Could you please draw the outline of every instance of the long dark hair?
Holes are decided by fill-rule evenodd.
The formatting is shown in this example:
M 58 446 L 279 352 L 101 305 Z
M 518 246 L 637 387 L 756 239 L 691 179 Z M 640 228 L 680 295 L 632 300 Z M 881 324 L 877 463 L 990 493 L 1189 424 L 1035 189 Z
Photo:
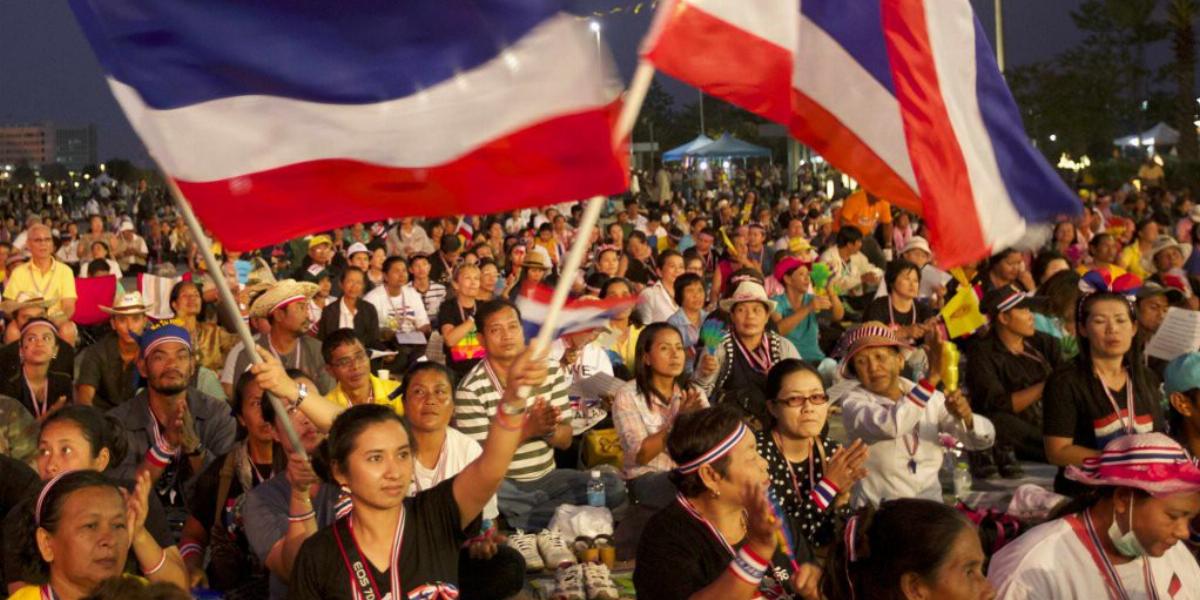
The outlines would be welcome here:
M 663 398 L 652 384 L 652 371 L 645 363 L 645 359 L 658 335 L 666 330 L 672 332 L 682 340 L 682 336 L 674 326 L 665 322 L 656 322 L 648 325 L 640 333 L 637 340 L 633 366 L 637 390 L 649 405 L 652 396 L 658 397 L 663 403 L 670 404 L 671 398 Z M 684 390 L 687 389 L 686 370 L 676 377 L 674 383 Z
M 102 449 L 108 449 L 109 453 L 108 469 L 112 469 L 121 464 L 128 452 L 128 442 L 123 424 L 115 417 L 106 414 L 91 406 L 78 404 L 65 407 L 47 416 L 42 425 L 42 431 L 55 422 L 69 422 L 78 427 L 82 435 L 91 447 L 91 459 L 96 459 Z
M 885 501 L 877 510 L 869 507 L 859 510 L 853 518 L 853 535 L 847 535 L 844 527 L 831 549 L 822 580 L 822 592 L 828 600 L 867 599 L 874 600 L 904 600 L 905 596 L 900 584 L 903 574 L 912 573 L 930 582 L 948 557 L 956 537 L 965 529 L 974 527 L 970 521 L 955 509 L 935 501 L 910 498 Z M 855 561 L 848 559 L 852 551 Z
M 405 429 L 412 451 L 416 450 L 415 441 L 408 423 L 389 406 L 376 404 L 354 406 L 340 413 L 331 426 L 328 437 L 320 443 L 313 457 L 314 472 L 323 480 L 330 483 L 337 484 L 333 475 L 335 466 L 345 472 L 349 456 L 353 452 L 359 436 L 369 427 L 376 424 L 391 422 L 399 423 Z
M 1151 373 L 1144 358 L 1142 342 L 1137 333 L 1137 312 L 1128 299 L 1119 294 L 1111 292 L 1098 292 L 1080 297 L 1076 317 L 1076 334 L 1080 350 L 1075 360 L 1076 366 L 1086 373 L 1092 373 L 1094 369 L 1091 354 L 1091 341 L 1084 333 L 1088 316 L 1092 308 L 1098 303 L 1104 301 L 1112 301 L 1120 304 L 1127 309 L 1134 333 L 1129 350 L 1125 353 L 1122 363 L 1127 369 L 1136 396 L 1142 398 L 1156 411 L 1160 409 L 1155 401 L 1155 388 L 1150 383 Z

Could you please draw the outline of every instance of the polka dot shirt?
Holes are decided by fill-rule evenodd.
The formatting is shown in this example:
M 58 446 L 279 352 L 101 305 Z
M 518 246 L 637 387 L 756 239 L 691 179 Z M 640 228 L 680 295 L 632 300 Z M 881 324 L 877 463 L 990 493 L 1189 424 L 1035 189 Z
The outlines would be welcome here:
M 783 510 L 800 525 L 801 532 L 813 547 L 825 547 L 833 541 L 837 508 L 832 504 L 824 510 L 811 497 L 812 487 L 809 476 L 809 460 L 791 464 L 799 490 L 798 494 L 788 467 L 788 462 L 776 444 L 770 431 L 763 430 L 756 433 L 758 448 L 768 465 L 771 488 L 776 498 L 780 498 Z M 819 483 L 823 477 L 824 461 L 820 452 L 812 456 L 812 481 Z M 834 441 L 822 438 L 823 457 L 830 457 L 842 446 Z

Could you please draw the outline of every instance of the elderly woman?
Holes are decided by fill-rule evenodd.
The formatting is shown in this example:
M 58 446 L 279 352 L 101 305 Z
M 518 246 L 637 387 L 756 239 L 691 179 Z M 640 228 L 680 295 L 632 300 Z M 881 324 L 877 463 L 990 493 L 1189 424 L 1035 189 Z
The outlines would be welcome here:
M 614 422 L 624 453 L 623 477 L 627 480 L 627 486 L 636 502 L 659 510 L 673 501 L 676 492 L 667 475 L 676 466 L 666 452 L 666 441 L 676 418 L 680 414 L 708 406 L 707 399 L 699 389 L 688 386 L 684 377 L 685 349 L 678 330 L 666 323 L 652 323 L 644 329 L 638 339 L 635 362 L 635 379 L 618 391 L 613 403 Z
M 869 474 L 855 486 L 853 505 L 877 504 L 884 499 L 916 497 L 937 500 L 942 498 L 938 475 L 944 459 L 938 434 L 949 433 L 971 450 L 991 448 L 996 431 L 989 420 L 972 412 L 969 401 L 960 390 L 947 394 L 937 391 L 943 354 L 940 340 L 932 331 L 926 338 L 929 354 L 929 374 L 919 382 L 913 382 L 900 376 L 904 363 L 902 350 L 906 348 L 889 326 L 880 322 L 867 322 L 847 333 L 841 343 L 846 352 L 840 367 L 842 376 L 851 380 L 837 388 L 847 435 L 852 439 L 858 438 L 870 445 L 870 456 L 865 464 Z
M 778 541 L 780 525 L 767 499 L 769 479 L 765 460 L 757 452 L 755 440 L 736 410 L 723 405 L 679 416 L 666 442 L 671 460 L 678 464 L 669 477 L 679 492 L 676 501 L 654 515 L 646 525 L 637 550 L 638 559 L 633 580 L 638 597 L 671 600 L 697 599 L 748 600 L 755 597 L 816 599 L 820 569 L 809 562 L 811 556 L 803 535 L 792 535 L 789 543 L 781 547 Z
M 999 599 L 1052 598 L 1160 598 L 1191 597 L 1200 587 L 1200 566 L 1181 541 L 1189 538 L 1189 524 L 1200 512 L 1200 470 L 1183 448 L 1164 434 L 1152 433 L 1118 436 L 1105 446 L 1103 455 L 1086 459 L 1081 467 L 1069 466 L 1067 476 L 1091 490 L 1058 512 L 1066 515 L 1033 528 L 999 551 L 992 559 L 988 577 L 996 587 Z
M 826 436 L 829 402 L 820 375 L 814 367 L 798 359 L 786 359 L 776 364 L 769 373 L 766 390 L 770 425 L 756 433 L 759 451 L 767 461 L 772 491 L 785 513 L 799 524 L 800 531 L 814 547 L 827 547 L 834 539 L 835 509 L 848 503 L 850 488 L 866 475 L 867 446 L 858 439 L 846 448 Z

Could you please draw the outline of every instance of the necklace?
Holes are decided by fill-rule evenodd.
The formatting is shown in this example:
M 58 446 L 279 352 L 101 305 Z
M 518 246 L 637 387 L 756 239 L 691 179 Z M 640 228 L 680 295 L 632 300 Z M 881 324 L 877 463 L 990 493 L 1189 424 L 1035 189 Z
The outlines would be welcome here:
M 1131 377 L 1127 375 L 1125 384 L 1126 394 L 1126 416 L 1122 416 L 1121 411 L 1108 386 L 1100 376 L 1099 372 L 1096 372 L 1097 378 L 1100 379 L 1101 386 L 1113 410 L 1115 415 L 1121 423 L 1126 434 L 1131 434 L 1135 432 L 1135 418 L 1133 384 Z
M 787 468 L 795 495 L 797 503 L 801 502 L 804 495 L 800 486 L 791 460 L 786 456 L 781 439 L 777 432 L 772 432 L 773 439 Z M 808 472 L 809 490 L 816 489 L 816 484 L 814 476 L 815 470 L 815 465 L 813 455 L 819 442 L 815 440 L 807 458 L 808 466 Z
M 1067 521 L 1071 526 L 1082 544 L 1087 550 L 1105 581 L 1111 595 L 1121 600 L 1127 600 L 1131 598 L 1114 566 L 1103 549 L 1089 509 L 1084 511 L 1081 518 L 1078 514 L 1067 517 Z M 1148 558 L 1142 556 L 1143 575 L 1149 597 L 1155 600 L 1159 598 L 1153 575 Z
M 907 465 L 909 472 L 916 475 L 918 464 L 915 457 L 918 450 L 920 441 L 919 436 L 919 429 L 920 425 L 919 422 L 913 428 L 911 435 L 912 439 L 911 446 L 909 442 L 909 434 L 903 434 L 902 440 L 909 458 Z
M 39 418 L 46 413 L 50 405 L 48 392 L 49 382 L 48 374 L 46 379 L 40 386 L 40 394 L 29 381 L 27 377 L 24 378 L 28 390 L 30 395 L 31 404 L 34 409 L 34 414 L 35 418 Z M 39 395 L 42 397 L 39 402 Z
M 768 338 L 765 332 L 758 347 L 753 351 L 748 351 L 740 339 L 736 335 L 732 336 L 733 340 L 744 358 L 752 369 L 760 373 L 765 374 L 769 371 L 773 363 L 770 351 Z

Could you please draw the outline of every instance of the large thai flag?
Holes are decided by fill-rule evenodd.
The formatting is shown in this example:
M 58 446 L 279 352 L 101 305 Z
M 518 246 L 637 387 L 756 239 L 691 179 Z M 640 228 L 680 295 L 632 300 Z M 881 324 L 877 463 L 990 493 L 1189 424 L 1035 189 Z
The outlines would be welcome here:
M 198 215 L 225 246 L 242 251 L 343 224 L 406 215 L 479 214 L 621 192 L 626 188 L 624 153 L 615 148 L 611 137 L 621 87 L 607 58 L 583 23 L 562 11 L 559 0 L 70 0 L 75 15 L 107 74 L 112 91 L 155 159 L 191 201 Z
M 1030 224 L 1049 222 L 1059 215 L 1078 213 L 1079 202 L 1029 142 L 1017 108 L 996 65 L 987 40 L 967 0 L 667 0 L 645 42 L 643 54 L 661 70 L 728 101 L 787 126 L 793 134 L 876 195 L 925 216 L 939 263 L 952 266 L 978 259 L 1021 240 Z
M 557 326 L 551 339 L 557 339 L 567 334 L 584 332 L 605 327 L 611 319 L 623 312 L 631 310 L 637 305 L 638 296 L 600 299 L 582 299 L 568 300 L 561 310 Z M 520 313 L 522 323 L 527 339 L 532 340 L 537 336 L 548 314 L 554 289 L 544 285 L 532 285 L 521 291 L 515 303 Z

